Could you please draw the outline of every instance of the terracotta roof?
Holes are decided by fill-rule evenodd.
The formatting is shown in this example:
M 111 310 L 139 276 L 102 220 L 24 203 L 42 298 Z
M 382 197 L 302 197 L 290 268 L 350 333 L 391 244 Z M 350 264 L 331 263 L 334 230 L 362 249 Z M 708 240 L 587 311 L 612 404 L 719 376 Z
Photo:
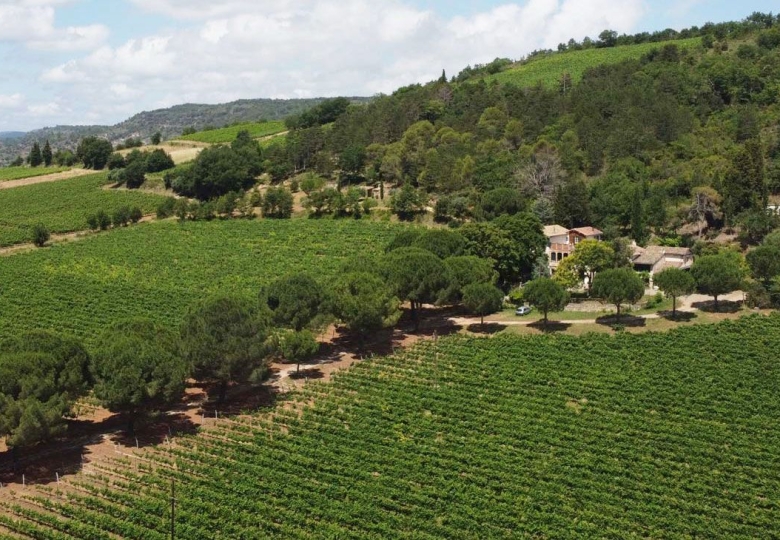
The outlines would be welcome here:
M 544 227 L 544 233 L 546 237 L 550 237 L 562 235 L 567 235 L 569 232 L 569 230 L 559 225 L 549 225 Z
M 600 230 L 590 226 L 588 227 L 583 227 L 572 229 L 573 231 L 583 235 L 584 236 L 589 237 L 602 235 L 604 233 Z
M 668 255 L 682 257 L 690 256 L 691 252 L 689 248 L 670 247 L 658 246 L 649 246 L 646 248 L 635 247 L 633 260 L 633 264 L 638 265 L 644 265 L 653 266 Z

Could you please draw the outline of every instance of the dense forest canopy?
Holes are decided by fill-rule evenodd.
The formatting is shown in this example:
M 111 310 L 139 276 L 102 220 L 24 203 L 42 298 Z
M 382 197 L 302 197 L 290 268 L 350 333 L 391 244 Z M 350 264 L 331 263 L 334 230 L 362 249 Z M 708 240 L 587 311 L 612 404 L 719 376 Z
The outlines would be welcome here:
M 773 15 L 755 14 L 742 22 L 702 26 L 666 37 L 704 36 L 699 47 L 681 49 L 672 41 L 664 42 L 640 59 L 589 68 L 580 82 L 549 89 L 541 85 L 521 87 L 474 78 L 458 83 L 445 77 L 424 85 L 410 85 L 360 106 L 334 102 L 288 124 L 292 129 L 285 142 L 264 149 L 264 166 L 276 181 L 310 170 L 344 184 L 366 183 L 394 188 L 412 186 L 437 209 L 437 219 L 459 222 L 464 217 L 483 219 L 525 210 L 533 211 L 544 223 L 558 222 L 566 226 L 595 225 L 611 236 L 631 236 L 643 244 L 653 233 L 664 242 L 679 243 L 680 230 L 699 231 L 756 222 L 755 213 L 762 213 L 770 195 L 780 194 L 780 138 L 777 131 L 780 82 L 780 22 Z M 613 43 L 606 34 L 597 46 L 624 44 L 629 38 L 617 36 Z M 495 203 L 511 198 L 510 210 L 495 212 Z

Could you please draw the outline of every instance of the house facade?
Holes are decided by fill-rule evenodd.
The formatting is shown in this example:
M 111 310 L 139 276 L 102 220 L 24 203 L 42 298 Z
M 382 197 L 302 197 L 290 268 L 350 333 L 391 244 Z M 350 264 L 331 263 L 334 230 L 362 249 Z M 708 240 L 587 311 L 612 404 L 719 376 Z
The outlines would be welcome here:
M 649 246 L 645 248 L 635 247 L 632 262 L 634 269 L 639 272 L 649 272 L 651 279 L 651 286 L 653 276 L 657 273 L 668 268 L 679 268 L 685 270 L 691 269 L 693 261 L 693 254 L 689 248 L 655 246 Z
M 544 233 L 547 238 L 547 244 L 546 253 L 551 271 L 555 271 L 559 263 L 565 258 L 571 255 L 579 242 L 588 239 L 601 240 L 603 235 L 602 231 L 592 227 L 584 227 L 568 229 L 559 225 L 550 225 L 544 227 Z

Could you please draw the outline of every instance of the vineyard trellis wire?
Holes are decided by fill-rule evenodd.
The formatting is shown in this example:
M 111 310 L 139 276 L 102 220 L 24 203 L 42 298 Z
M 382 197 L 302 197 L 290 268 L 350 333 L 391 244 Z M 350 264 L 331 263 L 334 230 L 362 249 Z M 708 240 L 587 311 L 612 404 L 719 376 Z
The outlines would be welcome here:
M 637 538 L 754 538 L 780 535 L 780 438 L 774 424 L 780 410 L 778 355 L 780 348 L 780 315 L 754 316 L 716 326 L 693 326 L 662 334 L 470 338 L 456 336 L 427 341 L 389 358 L 366 361 L 335 375 L 329 383 L 310 382 L 287 404 L 269 413 L 223 420 L 197 435 L 183 437 L 145 453 L 144 459 L 99 466 L 93 475 L 71 478 L 68 490 L 51 489 L 3 509 L 0 528 L 32 538 L 166 538 L 170 524 L 170 481 L 176 481 L 176 534 L 189 538 L 502 538 L 532 536 L 564 538 L 604 537 Z

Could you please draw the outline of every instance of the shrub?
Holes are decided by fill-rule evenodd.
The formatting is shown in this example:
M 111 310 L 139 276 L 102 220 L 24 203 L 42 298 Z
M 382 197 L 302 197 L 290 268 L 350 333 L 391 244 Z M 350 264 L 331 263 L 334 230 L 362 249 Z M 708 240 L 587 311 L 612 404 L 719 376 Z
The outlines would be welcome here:
M 144 160 L 135 160 L 124 169 L 124 176 L 125 184 L 128 189 L 138 189 L 145 181 L 146 164 L 145 164 Z
M 268 189 L 262 203 L 262 208 L 263 216 L 267 218 L 278 218 L 285 219 L 291 217 L 293 208 L 293 197 L 291 192 L 282 186 L 274 188 L 274 187 Z
M 146 172 L 152 173 L 164 171 L 175 167 L 174 162 L 170 155 L 161 149 L 156 149 L 148 155 L 146 162 Z
M 86 219 L 88 227 L 92 230 L 95 231 L 99 229 L 99 224 L 97 214 L 89 214 Z
M 131 210 L 129 206 L 122 206 L 115 211 L 112 217 L 112 222 L 115 227 L 123 226 L 127 225 L 130 219 Z
M 143 214 L 142 210 L 138 207 L 132 207 L 130 210 L 129 217 L 131 222 L 133 223 L 137 223 L 142 219 L 143 215 Z
M 174 204 L 174 208 L 173 210 L 174 214 L 180 221 L 184 221 L 187 217 L 189 212 L 189 204 L 187 200 L 183 198 L 181 199 L 176 199 Z
M 174 215 L 175 209 L 176 199 L 172 197 L 167 197 L 163 202 L 159 204 L 156 211 L 156 215 L 157 219 L 163 219 L 168 218 Z
M 45 225 L 38 223 L 33 228 L 33 243 L 38 247 L 43 247 L 50 238 L 50 233 L 48 229 Z
M 111 224 L 112 220 L 110 216 L 103 210 L 99 210 L 94 214 L 88 215 L 86 219 L 88 227 L 93 231 L 102 230 L 106 230 Z
M 125 175 L 125 171 L 124 167 L 119 169 L 115 169 L 110 171 L 107 178 L 109 182 L 117 186 L 120 186 L 125 183 L 126 176 Z
M 112 171 L 118 169 L 125 168 L 126 164 L 124 157 L 120 153 L 116 152 L 111 154 L 109 158 L 107 163 L 108 169 Z

